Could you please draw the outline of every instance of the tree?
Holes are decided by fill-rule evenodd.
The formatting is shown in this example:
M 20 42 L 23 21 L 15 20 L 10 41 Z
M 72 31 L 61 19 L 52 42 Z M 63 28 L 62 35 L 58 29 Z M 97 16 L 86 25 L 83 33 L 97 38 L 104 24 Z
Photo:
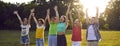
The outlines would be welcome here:
M 107 18 L 107 23 L 109 24 L 109 28 L 115 30 L 120 30 L 120 0 L 111 0 L 108 6 L 107 5 L 106 13 L 104 14 L 108 15 Z

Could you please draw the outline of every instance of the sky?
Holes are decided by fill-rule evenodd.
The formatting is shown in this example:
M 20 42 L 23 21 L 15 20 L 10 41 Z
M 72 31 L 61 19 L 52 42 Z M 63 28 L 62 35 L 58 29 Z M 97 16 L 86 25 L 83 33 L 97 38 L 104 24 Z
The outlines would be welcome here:
M 96 7 L 100 8 L 99 9 L 100 14 L 101 13 L 104 12 L 105 9 L 108 4 L 108 2 L 111 0 L 81 0 L 79 1 L 83 4 L 84 12 L 87 8 L 88 10 L 88 15 L 93 16 L 96 14 Z
M 33 0 L 1 0 L 5 2 L 16 3 L 16 2 L 19 3 L 27 3 Z

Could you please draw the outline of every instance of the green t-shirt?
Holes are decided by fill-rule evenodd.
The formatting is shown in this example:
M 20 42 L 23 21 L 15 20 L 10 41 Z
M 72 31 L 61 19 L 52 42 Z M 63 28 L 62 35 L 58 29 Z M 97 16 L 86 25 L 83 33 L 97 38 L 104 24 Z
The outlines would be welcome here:
M 50 23 L 49 34 L 50 35 L 57 35 L 57 33 L 58 23 Z

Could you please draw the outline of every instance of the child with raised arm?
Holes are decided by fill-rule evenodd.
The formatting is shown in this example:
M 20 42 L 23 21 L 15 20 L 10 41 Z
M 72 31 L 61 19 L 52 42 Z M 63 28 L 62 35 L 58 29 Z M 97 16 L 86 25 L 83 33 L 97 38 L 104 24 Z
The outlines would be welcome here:
M 77 17 L 79 18 L 75 19 L 74 23 L 71 15 L 71 11 L 70 13 L 70 17 L 72 25 L 72 46 L 81 46 L 80 42 L 82 41 L 82 31 L 81 33 L 82 28 L 82 24 L 80 18 L 80 11 L 77 10 L 77 14 L 78 12 Z
M 57 29 L 59 20 L 59 16 L 57 8 L 57 6 L 55 6 L 54 9 L 56 13 L 56 17 L 52 17 L 51 20 L 49 15 L 50 13 L 50 9 L 46 10 L 48 11 L 48 16 L 47 17 L 50 27 L 49 28 L 48 41 L 48 46 L 57 46 Z
M 57 39 L 57 46 L 67 46 L 66 38 L 65 33 L 65 31 L 68 26 L 68 15 L 70 8 L 70 4 L 66 7 L 68 7 L 66 14 L 65 15 L 67 16 L 62 15 L 60 18 L 60 20 L 58 24 Z
M 98 16 L 98 8 L 96 8 L 96 17 L 89 18 L 88 16 L 87 9 L 86 12 L 86 21 L 88 28 L 87 26 L 86 37 L 88 44 L 88 46 L 98 46 L 98 43 L 101 38 L 101 36 L 99 30 L 99 23 L 98 19 L 99 21 Z
M 36 46 L 44 46 L 44 33 L 46 21 L 46 17 L 44 22 L 44 19 L 40 18 L 37 20 L 34 15 L 35 14 L 32 15 L 36 25 Z
M 28 19 L 26 18 L 23 19 L 23 22 L 17 11 L 14 11 L 14 14 L 16 14 L 20 22 L 21 26 L 21 34 L 20 41 L 23 46 L 29 46 L 30 40 L 29 35 L 30 23 L 31 16 L 33 13 L 33 9 L 32 9 Z

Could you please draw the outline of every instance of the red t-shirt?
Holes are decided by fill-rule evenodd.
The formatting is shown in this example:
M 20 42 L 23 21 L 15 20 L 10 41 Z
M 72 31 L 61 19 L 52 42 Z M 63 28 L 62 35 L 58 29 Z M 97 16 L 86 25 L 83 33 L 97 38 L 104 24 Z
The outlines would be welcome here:
M 81 27 L 79 26 L 74 26 L 73 24 L 72 31 L 72 41 L 81 41 L 82 40 L 81 35 Z

